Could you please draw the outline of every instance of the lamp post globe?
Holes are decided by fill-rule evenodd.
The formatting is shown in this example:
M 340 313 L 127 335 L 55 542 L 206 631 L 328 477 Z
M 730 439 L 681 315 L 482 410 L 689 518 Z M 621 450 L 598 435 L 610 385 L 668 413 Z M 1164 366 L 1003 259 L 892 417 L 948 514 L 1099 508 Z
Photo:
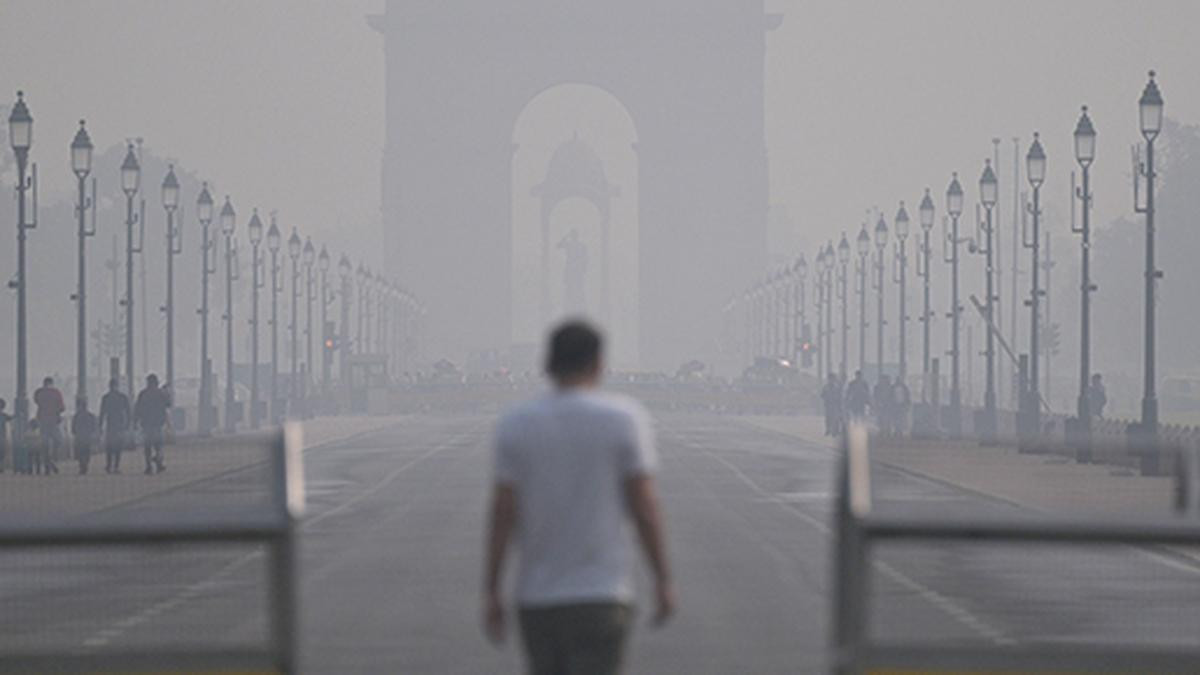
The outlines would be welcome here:
M 232 236 L 235 230 L 236 222 L 236 213 L 231 203 L 229 196 L 227 194 L 223 205 L 219 214 L 219 224 L 222 234 L 228 237 Z
M 202 184 L 202 189 L 197 199 L 197 217 L 201 224 L 205 226 L 212 222 L 213 210 L 213 200 L 208 188 L 207 182 Z
M 875 236 L 875 245 L 878 250 L 881 251 L 886 248 L 888 240 L 888 227 L 881 213 L 874 228 Z
M 263 237 L 263 224 L 257 213 L 256 207 L 252 213 L 252 215 L 247 227 L 248 234 L 248 238 L 251 244 L 256 247 L 260 245 Z
M 32 142 L 32 133 L 33 119 L 23 98 L 23 91 L 17 91 L 17 102 L 12 107 L 8 121 L 10 144 L 16 154 L 22 157 L 30 149 Z
M 174 165 L 169 165 L 168 172 L 164 178 L 161 188 L 161 195 L 164 208 L 170 211 L 174 211 L 178 207 L 180 186 L 172 166 Z
M 1162 126 L 1164 102 L 1155 79 L 1156 73 L 1152 69 L 1149 73 L 1149 78 L 1139 101 L 1139 119 L 1141 132 L 1148 142 L 1154 140 L 1160 132 Z
M 997 178 L 992 168 L 990 159 L 985 161 L 985 168 L 979 181 L 980 199 L 985 208 L 989 210 L 996 204 L 998 197 L 998 183 Z
M 844 232 L 838 245 L 838 258 L 840 263 L 844 265 L 849 261 L 851 253 L 851 246 L 847 238 Z
M 864 224 L 859 233 L 856 239 L 857 252 L 860 257 L 864 257 L 869 254 L 871 244 L 870 235 L 865 224 Z
M 922 229 L 927 232 L 932 228 L 934 223 L 935 209 L 934 205 L 932 201 L 929 188 L 925 188 L 925 192 L 919 207 L 919 219 Z
M 131 198 L 137 192 L 140 181 L 140 166 L 135 152 L 133 143 L 129 143 L 127 147 L 127 152 L 120 168 L 122 189 L 127 196 Z
M 946 198 L 946 203 L 947 211 L 953 218 L 957 219 L 961 214 L 963 210 L 964 198 L 964 194 L 956 172 L 952 173 L 952 180 L 947 189 Z
M 1046 171 L 1046 157 L 1042 143 L 1041 145 L 1039 133 L 1035 132 L 1033 141 L 1028 151 L 1026 158 L 1028 180 L 1032 187 L 1036 189 L 1042 185 L 1045 179 Z
M 76 176 L 80 178 L 86 177 L 91 171 L 93 152 L 93 146 L 85 126 L 85 120 L 80 119 L 79 127 L 71 144 L 71 161 L 72 169 Z
M 288 255 L 294 260 L 298 259 L 301 254 L 302 248 L 302 241 L 299 237 L 295 226 L 291 235 L 288 241 Z
M 895 236 L 902 242 L 907 238 L 909 231 L 910 219 L 903 201 L 901 201 L 896 215 L 894 220 Z
M 1096 144 L 1096 133 L 1086 105 L 1081 107 L 1081 114 L 1073 134 L 1074 140 L 1075 158 L 1082 167 L 1088 167 L 1094 161 Z

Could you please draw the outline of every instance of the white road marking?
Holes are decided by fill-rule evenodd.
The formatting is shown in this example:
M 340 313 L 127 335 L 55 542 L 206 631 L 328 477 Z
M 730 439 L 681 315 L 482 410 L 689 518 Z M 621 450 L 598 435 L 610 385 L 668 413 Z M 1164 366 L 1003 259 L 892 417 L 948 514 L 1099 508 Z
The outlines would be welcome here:
M 195 599 L 203 593 L 220 586 L 219 580 L 263 555 L 259 550 L 235 559 L 210 576 L 186 587 L 174 595 L 116 622 L 112 628 L 101 629 L 83 641 L 84 647 L 99 647 L 107 645 L 111 640 L 120 637 L 125 631 L 161 614 L 172 610 Z M 427 459 L 453 446 L 475 432 L 463 432 L 422 454 L 405 462 L 390 472 L 379 482 L 342 503 L 316 516 L 304 519 L 298 527 L 302 530 L 333 515 L 343 512 L 391 484 L 410 468 Z
M 1015 640 L 1006 636 L 1004 632 L 988 623 L 940 593 L 922 584 L 882 561 L 874 561 L 873 566 L 890 579 L 909 589 L 941 611 L 979 635 L 997 645 L 1009 645 L 1016 644 Z M 777 505 L 791 513 L 822 534 L 828 536 L 833 536 L 831 529 L 826 523 L 797 509 L 791 501 L 763 489 L 736 466 L 713 452 L 708 448 L 683 438 L 684 443 L 695 450 L 699 450 L 727 467 L 744 483 L 762 498 Z

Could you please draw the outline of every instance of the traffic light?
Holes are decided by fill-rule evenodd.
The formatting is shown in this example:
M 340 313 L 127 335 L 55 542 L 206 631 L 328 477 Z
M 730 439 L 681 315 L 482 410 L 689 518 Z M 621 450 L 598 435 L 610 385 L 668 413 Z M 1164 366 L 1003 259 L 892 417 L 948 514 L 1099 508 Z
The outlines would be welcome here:
M 813 367 L 814 361 L 815 346 L 812 342 L 810 325 L 806 323 L 802 326 L 800 346 L 802 368 L 809 368 Z

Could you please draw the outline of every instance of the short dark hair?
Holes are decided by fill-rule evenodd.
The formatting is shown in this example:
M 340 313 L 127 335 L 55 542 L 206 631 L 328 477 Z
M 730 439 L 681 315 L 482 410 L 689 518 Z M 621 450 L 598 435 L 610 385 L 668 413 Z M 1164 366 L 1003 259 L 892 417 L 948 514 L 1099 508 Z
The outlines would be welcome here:
M 600 361 L 603 345 L 603 339 L 599 331 L 588 323 L 580 320 L 570 320 L 553 329 L 549 341 L 549 350 L 546 358 L 545 369 L 552 378 L 561 379 L 585 373 L 597 367 Z

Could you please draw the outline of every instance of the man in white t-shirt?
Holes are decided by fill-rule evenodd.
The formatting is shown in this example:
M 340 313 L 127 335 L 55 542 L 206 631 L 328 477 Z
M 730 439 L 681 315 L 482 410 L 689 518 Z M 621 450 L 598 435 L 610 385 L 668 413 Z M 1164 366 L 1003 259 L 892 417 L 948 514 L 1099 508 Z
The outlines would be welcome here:
M 631 624 L 635 549 L 630 523 L 654 576 L 657 626 L 674 614 L 675 597 L 663 542 L 663 532 L 653 476 L 658 462 L 648 415 L 636 401 L 597 392 L 602 370 L 602 336 L 588 324 L 575 321 L 559 326 L 551 336 L 546 369 L 555 386 L 551 393 L 516 408 L 499 421 L 495 443 L 494 490 L 487 543 L 484 588 L 484 619 L 487 635 L 498 644 L 505 636 L 505 610 L 500 584 L 509 543 L 514 538 L 519 557 L 515 598 L 529 669 L 532 674 L 607 674 L 620 672 L 624 643 Z

